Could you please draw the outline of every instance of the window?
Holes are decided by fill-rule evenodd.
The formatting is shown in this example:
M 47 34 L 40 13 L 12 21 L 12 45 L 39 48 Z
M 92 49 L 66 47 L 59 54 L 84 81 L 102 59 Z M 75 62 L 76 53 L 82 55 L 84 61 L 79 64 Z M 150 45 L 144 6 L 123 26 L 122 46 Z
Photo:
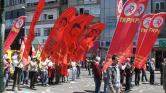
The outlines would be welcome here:
M 160 2 L 160 9 L 165 9 L 165 7 L 164 2 Z
M 36 28 L 36 34 L 35 32 L 36 36 L 41 36 L 41 28 Z
M 84 8 L 80 8 L 80 14 L 83 14 L 84 12 Z
M 106 46 L 109 46 L 110 44 L 110 42 L 106 42 Z
M 44 28 L 44 36 L 48 36 L 50 32 L 51 28 Z
M 158 10 L 165 9 L 165 5 L 164 2 L 157 2 L 155 5 L 155 9 Z
M 53 19 L 53 15 L 48 15 L 48 19 Z
M 43 20 L 47 20 L 47 14 L 43 14 Z

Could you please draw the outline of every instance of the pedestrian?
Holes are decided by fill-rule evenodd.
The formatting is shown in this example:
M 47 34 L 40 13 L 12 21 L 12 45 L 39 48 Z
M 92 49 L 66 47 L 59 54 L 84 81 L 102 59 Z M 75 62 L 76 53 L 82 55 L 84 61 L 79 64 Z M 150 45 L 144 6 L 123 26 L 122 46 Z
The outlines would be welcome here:
M 108 80 L 107 78 L 108 82 L 107 80 L 108 84 L 108 88 L 107 91 L 108 89 L 107 93 L 120 93 L 121 91 L 120 75 L 120 65 L 118 64 L 119 60 L 119 57 L 117 55 L 113 55 L 112 58 L 112 65 L 109 66 L 107 72 L 107 76 Z
M 134 69 L 135 73 L 135 85 L 138 86 L 140 85 L 140 77 L 141 69 L 137 68 Z
M 80 78 L 80 74 L 81 72 L 80 71 L 81 65 L 79 61 L 76 65 L 77 71 L 77 78 Z
M 164 59 L 161 63 L 160 72 L 161 75 L 160 80 L 160 85 L 163 85 L 163 71 Z M 166 62 L 166 59 L 165 60 Z
M 77 73 L 76 62 L 74 61 L 71 62 L 72 70 L 72 80 L 73 82 L 76 78 Z
M 8 83 L 10 75 L 10 70 L 11 64 L 10 63 L 10 59 L 6 58 L 8 59 L 4 59 L 4 82 L 5 80 L 4 84 L 6 88 L 8 85 Z
M 22 90 L 20 88 L 20 79 L 21 81 L 20 77 L 22 72 L 23 65 L 23 61 L 18 59 L 20 58 L 19 57 L 16 51 L 15 51 L 13 56 L 12 57 L 12 64 L 14 69 L 14 73 L 13 80 L 14 78 L 12 89 L 14 92 L 15 90 L 16 82 L 17 84 L 18 90 Z M 19 61 L 18 62 L 18 60 L 19 60 Z
M 38 64 L 37 66 L 38 61 L 37 63 L 38 60 L 36 58 L 32 58 L 31 62 L 30 60 L 30 66 L 29 64 L 30 68 L 30 88 L 34 90 L 36 90 L 35 87 L 35 81 L 37 73 L 38 67 L 37 69 Z
M 47 58 L 45 61 L 41 63 L 41 76 L 42 86 L 47 86 L 48 84 L 48 66 L 49 60 Z
M 102 71 L 101 67 L 99 63 L 100 63 L 100 57 L 97 56 L 94 61 L 92 65 L 92 70 L 94 75 L 95 89 L 95 93 L 100 93 L 100 89 L 102 77 Z
M 150 84 L 153 85 L 154 83 L 154 77 L 155 65 L 155 58 L 150 58 L 152 59 L 148 62 L 150 74 Z
M 147 68 L 146 70 L 146 64 L 145 64 L 142 69 L 142 82 L 146 81 L 147 82 L 148 81 L 146 73 Z M 144 81 L 144 79 L 145 79 L 145 80 Z
M 162 78 L 163 82 L 163 88 L 165 91 L 165 93 L 166 93 L 166 58 L 164 58 L 164 61 L 162 65 L 163 69 L 163 80 Z
M 125 65 L 126 65 L 125 70 L 126 76 L 126 80 L 125 91 L 131 91 L 131 89 L 132 83 L 131 85 L 132 79 L 132 66 L 130 62 L 132 60 L 129 58 L 127 58 Z

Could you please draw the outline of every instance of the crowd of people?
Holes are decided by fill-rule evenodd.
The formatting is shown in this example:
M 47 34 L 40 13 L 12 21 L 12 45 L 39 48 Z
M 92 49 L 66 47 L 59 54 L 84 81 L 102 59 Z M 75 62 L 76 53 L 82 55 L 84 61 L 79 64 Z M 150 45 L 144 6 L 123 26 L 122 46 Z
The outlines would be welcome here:
M 36 84 L 40 84 L 45 87 L 46 86 L 52 85 L 54 84 L 58 84 L 62 82 L 67 82 L 69 77 L 68 78 L 70 68 L 72 72 L 72 76 L 71 80 L 75 81 L 74 80 L 80 77 L 80 64 L 73 61 L 69 64 L 65 65 L 66 64 L 56 64 L 49 59 L 49 58 L 47 59 L 43 62 L 41 62 L 38 58 L 34 57 L 29 57 L 29 61 L 31 61 L 27 64 L 25 64 L 21 58 L 19 52 L 16 51 L 12 53 L 11 57 L 10 59 L 8 53 L 5 53 L 3 59 L 4 57 L 4 76 L 5 88 L 8 87 L 8 84 L 10 80 L 13 80 L 13 84 L 12 89 L 13 91 L 17 90 L 21 90 L 20 87 L 20 85 L 29 85 L 30 89 L 36 90 L 35 86 Z M 30 80 L 30 85 L 29 83 Z
M 132 87 L 135 85 L 135 86 L 139 86 L 140 85 L 140 81 L 145 82 L 149 82 L 149 84 L 154 85 L 155 83 L 155 58 L 150 58 L 147 62 L 142 69 L 135 68 L 134 65 L 134 61 L 127 57 L 125 62 L 119 62 L 119 58 L 117 55 L 113 55 L 112 58 L 112 64 L 111 64 L 107 67 L 103 67 L 102 63 L 103 64 L 107 64 L 103 62 L 101 62 L 100 57 L 96 57 L 92 63 L 92 70 L 94 75 L 95 89 L 95 93 L 100 93 L 100 88 L 102 80 L 104 81 L 104 93 L 123 93 L 124 91 L 128 92 L 131 91 Z M 161 78 L 160 85 L 163 85 L 164 80 L 163 77 L 163 66 L 166 65 L 166 58 L 165 58 L 162 63 L 161 67 L 160 68 Z M 150 74 L 150 78 L 148 80 L 146 73 L 148 70 Z M 135 73 L 135 80 L 133 80 L 133 77 Z M 132 81 L 135 81 L 135 84 L 133 84 Z M 142 78 L 141 75 L 141 71 L 142 73 Z
M 147 62 L 142 69 L 135 68 L 134 66 L 134 62 L 130 57 L 126 58 L 125 62 L 119 62 L 119 58 L 117 55 L 113 55 L 111 61 L 112 59 L 112 64 L 108 65 L 104 65 L 107 63 L 105 61 L 101 61 L 101 58 L 98 56 L 91 58 L 86 58 L 85 62 L 77 62 L 71 61 L 70 64 L 64 65 L 66 64 L 56 64 L 49 59 L 49 58 L 43 62 L 41 62 L 38 58 L 34 57 L 29 57 L 30 62 L 26 65 L 21 58 L 19 52 L 15 51 L 11 56 L 11 58 L 10 59 L 8 53 L 5 53 L 3 59 L 4 57 L 4 76 L 5 88 L 8 87 L 8 83 L 12 78 L 13 82 L 12 90 L 15 91 L 16 89 L 21 90 L 19 85 L 28 85 L 31 89 L 36 90 L 35 86 L 36 84 L 40 84 L 45 87 L 51 85 L 58 84 L 62 82 L 66 82 L 69 81 L 69 72 L 71 69 L 71 80 L 73 81 L 79 78 L 81 73 L 81 67 L 85 67 L 88 72 L 88 75 L 94 77 L 95 87 L 95 93 L 100 93 L 100 87 L 103 80 L 104 82 L 104 93 L 123 93 L 123 91 L 131 91 L 131 88 L 135 85 L 135 86 L 139 86 L 140 85 L 140 81 L 144 82 L 148 82 L 152 85 L 155 84 L 155 58 L 150 58 Z M 161 75 L 161 79 L 160 84 L 163 85 L 163 69 L 161 65 L 160 69 Z M 163 66 L 166 65 L 166 58 L 164 58 L 162 64 Z M 150 73 L 150 77 L 148 80 L 146 72 L 149 71 Z M 135 80 L 133 80 L 133 77 L 135 73 Z M 133 84 L 132 81 L 135 81 L 135 84 Z M 108 67 L 103 67 L 106 66 Z

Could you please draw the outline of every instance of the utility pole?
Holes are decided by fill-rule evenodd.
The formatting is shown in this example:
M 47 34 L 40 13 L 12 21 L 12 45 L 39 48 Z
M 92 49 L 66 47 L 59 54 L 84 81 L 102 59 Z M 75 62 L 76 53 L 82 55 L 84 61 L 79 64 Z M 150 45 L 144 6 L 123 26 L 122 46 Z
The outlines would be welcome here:
M 4 90 L 4 79 L 3 64 L 3 42 L 4 38 L 5 24 L 5 0 L 0 0 L 0 93 L 2 93 Z

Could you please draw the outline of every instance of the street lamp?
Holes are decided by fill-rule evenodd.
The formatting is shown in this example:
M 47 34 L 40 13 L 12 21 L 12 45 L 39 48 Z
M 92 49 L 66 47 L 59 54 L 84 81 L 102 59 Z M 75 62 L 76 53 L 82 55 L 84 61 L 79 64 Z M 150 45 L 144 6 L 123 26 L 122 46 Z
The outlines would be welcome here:
M 4 38 L 5 24 L 5 0 L 0 0 L 0 93 L 2 93 L 4 90 L 4 81 L 3 77 L 4 79 L 4 75 L 3 72 L 4 74 L 3 69 L 3 42 Z

